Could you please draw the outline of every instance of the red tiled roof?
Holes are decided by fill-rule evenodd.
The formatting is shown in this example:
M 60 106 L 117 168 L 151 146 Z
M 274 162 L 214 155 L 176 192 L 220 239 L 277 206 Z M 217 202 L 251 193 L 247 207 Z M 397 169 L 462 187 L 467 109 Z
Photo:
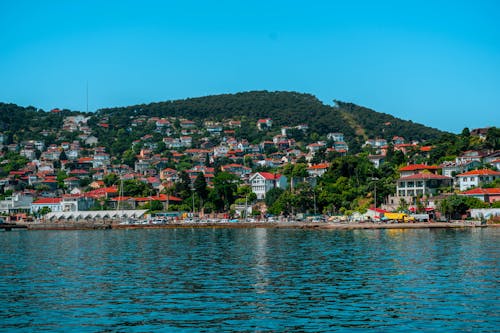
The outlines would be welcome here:
M 62 198 L 42 198 L 33 202 L 32 204 L 38 205 L 49 204 L 57 204 L 61 202 L 62 200 Z
M 420 180 L 439 179 L 453 179 L 450 177 L 429 173 L 420 173 L 416 174 L 403 177 L 400 178 L 400 180 Z
M 183 200 L 182 199 L 171 195 L 167 196 L 166 194 L 161 194 L 157 196 L 143 197 L 137 197 L 133 199 L 138 202 L 158 201 L 176 201 L 180 202 Z
M 323 163 L 321 164 L 313 165 L 308 168 L 309 169 L 326 169 L 330 166 L 329 165 L 328 163 Z
M 465 176 L 478 175 L 491 175 L 500 176 L 500 172 L 488 169 L 482 169 L 478 170 L 473 170 L 457 175 L 457 177 Z
M 274 174 L 267 172 L 260 172 L 258 173 L 264 177 L 264 178 L 268 180 L 273 180 L 278 179 L 282 176 L 279 174 Z
M 85 170 L 79 169 L 76 169 L 72 170 L 68 173 L 71 174 L 88 174 L 89 172 Z
M 63 180 L 66 182 L 67 181 L 79 181 L 79 179 L 75 177 L 70 177 Z
M 411 164 L 413 165 L 408 165 L 400 168 L 399 171 L 407 171 L 426 170 L 436 170 L 440 168 L 438 166 L 419 164 Z
M 9 175 L 23 175 L 27 172 L 25 171 L 11 171 L 10 170 Z
M 466 195 L 485 195 L 483 194 L 492 195 L 500 195 L 500 188 L 475 188 L 462 192 L 461 193 L 461 194 Z

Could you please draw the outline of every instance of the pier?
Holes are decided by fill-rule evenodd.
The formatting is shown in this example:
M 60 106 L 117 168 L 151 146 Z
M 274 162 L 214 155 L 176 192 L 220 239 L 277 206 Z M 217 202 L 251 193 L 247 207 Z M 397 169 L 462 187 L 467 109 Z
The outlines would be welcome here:
M 13 229 L 27 229 L 27 226 L 25 225 L 15 224 L 5 223 L 1 223 L 0 226 L 0 230 L 10 231 Z

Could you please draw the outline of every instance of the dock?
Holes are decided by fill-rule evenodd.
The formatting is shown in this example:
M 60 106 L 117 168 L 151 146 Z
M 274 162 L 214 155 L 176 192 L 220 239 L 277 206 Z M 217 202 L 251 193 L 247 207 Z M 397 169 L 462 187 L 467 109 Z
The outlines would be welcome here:
M 10 231 L 13 229 L 27 229 L 27 227 L 26 225 L 22 225 L 13 223 L 1 223 L 0 226 L 0 230 L 9 231 Z

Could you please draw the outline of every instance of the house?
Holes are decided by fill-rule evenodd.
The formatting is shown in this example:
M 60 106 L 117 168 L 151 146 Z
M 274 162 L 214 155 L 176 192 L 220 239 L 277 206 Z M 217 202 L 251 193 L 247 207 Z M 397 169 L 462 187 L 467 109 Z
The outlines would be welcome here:
M 60 198 L 41 198 L 31 203 L 31 214 L 36 213 L 40 211 L 41 209 L 46 208 L 50 209 L 51 212 L 58 212 L 62 211 L 62 207 L 61 202 L 62 202 L 62 198 L 58 197 Z
M 196 128 L 196 123 L 194 121 L 188 120 L 182 120 L 180 123 L 181 128 L 184 129 L 192 129 Z
M 308 172 L 310 176 L 316 177 L 320 177 L 328 170 L 329 164 L 327 163 L 323 163 L 321 164 L 313 165 L 307 168 L 307 172 Z
M 277 188 L 286 189 L 288 185 L 286 177 L 282 175 L 265 172 L 258 172 L 250 176 L 249 180 L 252 190 L 252 192 L 256 194 L 258 200 L 264 199 L 267 192 L 273 188 Z
M 386 146 L 388 144 L 387 141 L 388 140 L 377 138 L 374 143 L 375 143 L 375 147 L 379 147 Z
M 386 156 L 384 155 L 369 155 L 368 158 L 374 165 L 377 169 L 382 165 L 385 160 Z
M 480 162 L 476 161 L 467 161 L 463 162 L 459 161 L 444 161 L 440 166 L 442 170 L 442 174 L 446 176 L 453 177 L 458 174 L 475 169 L 477 169 L 481 164 Z
M 490 162 L 490 163 L 495 169 L 500 170 L 500 159 L 497 159 Z
M 452 185 L 453 178 L 441 175 L 425 172 L 420 173 L 404 176 L 398 179 L 397 186 L 397 195 L 400 197 L 415 197 L 421 195 L 429 196 L 432 195 L 437 194 L 437 189 L 441 187 L 448 187 Z
M 344 142 L 344 135 L 345 134 L 336 132 L 334 133 L 328 133 L 327 135 L 327 139 L 336 142 Z
M 69 177 L 63 180 L 64 184 L 67 188 L 71 190 L 77 187 L 79 187 L 80 181 L 80 179 L 76 177 Z
M 405 143 L 405 139 L 402 137 L 398 136 L 394 136 L 392 139 L 392 143 L 395 145 L 405 144 L 403 143 Z
M 252 170 L 250 168 L 240 164 L 232 163 L 233 164 L 229 164 L 222 166 L 221 165 L 221 170 L 227 172 L 231 173 L 240 177 L 244 177 L 246 175 L 250 174 Z
M 319 141 L 321 142 L 312 143 L 308 145 L 307 146 L 306 148 L 308 149 L 310 153 L 314 153 L 319 151 L 321 148 L 325 148 L 327 143 Z
M 268 129 L 272 127 L 272 119 L 268 118 L 264 118 L 266 119 L 259 119 L 257 122 L 257 126 L 258 130 L 264 130 Z
M 484 184 L 487 184 L 492 182 L 496 179 L 500 178 L 500 172 L 487 169 L 482 169 L 478 170 L 474 170 L 463 173 L 456 176 L 459 186 L 460 191 L 464 191 L 472 187 L 479 187 Z
M 478 136 L 480 139 L 485 140 L 487 136 L 488 131 L 490 128 L 491 127 L 487 127 L 485 128 L 479 128 L 473 129 L 470 131 L 470 135 L 473 136 Z
M 86 211 L 93 207 L 95 202 L 94 198 L 85 196 L 80 194 L 70 194 L 63 196 L 60 204 L 62 211 L 66 212 L 70 211 L 74 212 L 81 211 Z M 53 212 L 55 210 L 50 210 Z
M 19 213 L 26 213 L 30 211 L 31 204 L 33 200 L 31 193 L 16 193 L 11 196 L 7 197 L 3 200 L 0 200 L 0 213 L 6 214 Z
M 464 152 L 461 156 L 460 156 L 456 158 L 456 161 L 459 162 L 464 163 L 472 161 L 482 162 L 483 155 L 484 154 L 479 151 L 472 150 Z
M 462 192 L 459 194 L 465 196 L 472 197 L 476 198 L 484 202 L 491 203 L 498 201 L 500 201 L 500 188 L 473 188 L 475 189 L 470 189 Z
M 333 147 L 337 152 L 347 152 L 349 149 L 347 143 L 346 143 L 342 141 L 335 141 Z
M 440 167 L 436 166 L 421 164 L 411 164 L 400 168 L 399 170 L 401 178 L 402 177 L 404 177 L 417 174 L 424 172 L 426 172 L 436 174 L 439 168 Z
M 500 151 L 495 151 L 491 153 L 484 156 L 483 159 L 483 163 L 487 163 L 491 164 L 495 161 L 497 161 L 498 162 L 500 158 Z
M 97 168 L 110 165 L 111 164 L 110 155 L 106 153 L 96 153 L 93 158 L 93 168 Z

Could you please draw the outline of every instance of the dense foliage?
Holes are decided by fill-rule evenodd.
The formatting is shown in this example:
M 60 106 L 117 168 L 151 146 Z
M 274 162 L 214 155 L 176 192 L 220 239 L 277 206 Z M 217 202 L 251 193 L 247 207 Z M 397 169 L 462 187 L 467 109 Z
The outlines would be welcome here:
M 291 130 L 290 135 L 297 141 L 308 143 L 314 142 L 320 139 L 325 140 L 328 133 L 335 132 L 343 133 L 352 152 L 358 152 L 368 135 L 374 137 L 383 133 L 388 140 L 395 135 L 403 136 L 408 139 L 425 139 L 436 138 L 444 132 L 409 121 L 405 121 L 352 104 L 338 102 L 336 107 L 325 105 L 313 95 L 294 92 L 251 91 L 242 93 L 217 95 L 179 100 L 99 110 L 90 122 L 99 137 L 100 141 L 109 144 L 111 153 L 123 153 L 132 142 L 153 130 L 153 124 L 147 124 L 139 129 L 127 132 L 131 125 L 131 119 L 138 116 L 157 117 L 181 117 L 195 121 L 200 126 L 204 120 L 221 121 L 231 119 L 240 119 L 242 127 L 236 130 L 236 139 L 244 138 L 256 143 L 265 139 L 266 135 L 277 134 L 282 126 L 295 126 L 304 124 L 309 127 L 306 136 L 301 130 Z M 271 133 L 255 131 L 256 121 L 261 118 L 272 118 L 273 126 Z M 109 128 L 102 128 L 97 125 L 102 118 L 108 119 Z M 384 128 L 386 122 L 393 124 L 390 128 Z
M 46 144 L 50 144 L 56 142 L 56 134 L 53 130 L 62 126 L 64 117 L 80 114 L 79 112 L 74 112 L 67 110 L 61 110 L 58 112 L 46 112 L 41 109 L 36 109 L 34 106 L 22 107 L 15 104 L 0 103 L 0 133 L 4 133 L 6 137 L 4 144 L 18 143 L 24 140 L 44 140 Z
M 348 103 L 339 101 L 335 101 L 338 110 L 347 114 L 346 116 L 353 121 L 357 128 L 361 129 L 366 137 L 373 138 L 379 137 L 388 139 L 392 139 L 393 136 L 401 136 L 408 140 L 416 140 L 421 141 L 440 137 L 443 133 L 443 131 L 425 126 L 414 122 L 400 119 L 385 113 L 381 113 L 352 103 Z

